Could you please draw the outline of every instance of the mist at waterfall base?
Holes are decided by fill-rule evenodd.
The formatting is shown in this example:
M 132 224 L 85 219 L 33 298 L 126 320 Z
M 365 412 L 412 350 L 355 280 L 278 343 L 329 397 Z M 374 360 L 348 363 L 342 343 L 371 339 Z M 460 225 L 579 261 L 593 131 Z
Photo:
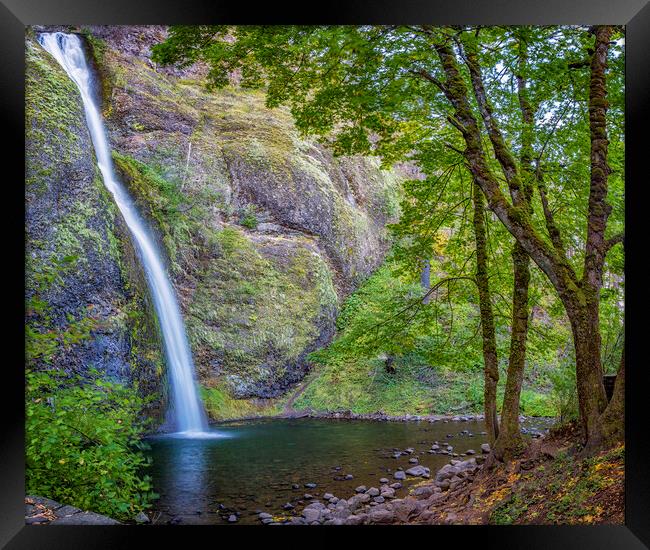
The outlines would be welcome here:
M 173 414 L 176 431 L 172 436 L 199 438 L 223 437 L 219 433 L 209 430 L 206 416 L 198 394 L 192 358 L 181 313 L 173 288 L 150 229 L 139 214 L 133 200 L 115 173 L 106 131 L 93 88 L 94 83 L 93 74 L 87 62 L 83 43 L 79 35 L 57 32 L 39 34 L 38 41 L 42 47 L 54 57 L 78 88 L 83 102 L 87 124 L 104 184 L 111 194 L 128 227 L 144 269 L 160 327 L 171 386 Z

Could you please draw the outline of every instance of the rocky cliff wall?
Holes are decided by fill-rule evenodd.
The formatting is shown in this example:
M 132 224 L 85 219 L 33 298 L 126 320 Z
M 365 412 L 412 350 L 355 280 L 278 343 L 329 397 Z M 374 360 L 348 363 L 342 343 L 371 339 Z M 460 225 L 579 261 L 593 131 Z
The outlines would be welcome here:
M 333 336 L 339 302 L 381 263 L 390 245 L 385 226 L 397 216 L 400 174 L 380 169 L 377 158 L 334 158 L 327 149 L 298 135 L 287 110 L 265 108 L 263 93 L 232 88 L 209 93 L 203 86 L 200 66 L 183 71 L 156 67 L 149 59 L 149 45 L 165 37 L 163 27 L 92 27 L 77 30 L 86 35 L 101 80 L 98 84 L 117 169 L 156 231 L 169 260 L 169 270 L 178 293 L 201 383 L 237 398 L 278 397 L 308 372 L 307 353 L 325 344 Z M 48 123 L 68 130 L 37 129 L 45 122 L 27 117 L 33 136 L 28 136 L 28 241 L 49 243 L 44 252 L 29 244 L 29 253 L 43 266 L 53 254 L 52 239 L 44 234 L 58 231 L 75 219 L 82 224 L 73 231 L 88 261 L 69 273 L 57 292 L 76 307 L 85 301 L 98 304 L 102 320 L 127 318 L 123 325 L 104 335 L 95 329 L 84 345 L 73 345 L 59 361 L 85 363 L 95 358 L 85 347 L 105 346 L 99 368 L 125 376 L 128 368 L 154 373 L 161 370 L 159 341 L 150 337 L 148 348 L 128 335 L 136 324 L 124 311 L 133 300 L 144 300 L 132 251 L 95 168 L 80 101 L 73 86 L 33 40 L 28 40 L 28 52 L 37 62 L 27 64 L 34 94 L 28 95 L 28 107 L 50 100 Z M 44 68 L 58 83 L 40 99 Z M 59 302 L 50 301 L 59 317 L 67 310 Z M 78 203 L 87 209 L 81 218 L 74 213 Z

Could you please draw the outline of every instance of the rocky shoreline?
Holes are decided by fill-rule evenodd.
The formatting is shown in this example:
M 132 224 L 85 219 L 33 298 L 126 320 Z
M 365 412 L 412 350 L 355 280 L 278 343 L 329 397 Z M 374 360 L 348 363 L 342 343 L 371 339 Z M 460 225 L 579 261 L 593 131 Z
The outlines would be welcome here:
M 38 496 L 25 496 L 25 525 L 42 525 L 46 524 L 65 525 L 118 525 L 122 523 L 109 517 L 93 512 L 85 511 L 70 505 L 65 505 L 50 499 Z M 146 516 L 142 513 L 142 519 Z M 149 522 L 148 517 L 146 522 Z
M 416 465 L 406 470 L 398 469 L 393 474 L 394 482 L 386 477 L 380 479 L 379 487 L 361 485 L 355 489 L 355 494 L 347 498 L 340 498 L 330 493 L 324 493 L 321 500 L 305 494 L 311 502 L 297 515 L 287 518 L 278 517 L 266 512 L 259 513 L 258 518 L 262 524 L 295 525 L 351 525 L 405 523 L 417 516 L 418 521 L 426 522 L 433 514 L 428 507 L 446 498 L 448 494 L 470 483 L 480 471 L 487 455 L 491 452 L 489 444 L 482 444 L 481 454 L 464 460 L 453 459 L 437 471 L 431 480 L 430 468 Z M 424 481 L 416 485 L 405 498 L 396 498 L 395 491 L 403 487 L 401 482 L 410 478 L 420 478 Z M 441 449 L 441 444 L 435 442 L 431 448 L 430 452 L 451 454 L 451 451 Z M 407 448 L 400 454 L 413 454 L 413 449 Z M 418 459 L 414 458 L 408 461 L 416 464 Z M 464 455 L 476 453 L 467 451 Z
M 349 410 L 341 411 L 308 411 L 290 411 L 275 415 L 246 416 L 214 421 L 210 421 L 210 425 L 215 425 L 254 420 L 277 419 L 295 419 L 304 418 L 346 420 L 359 420 L 385 422 L 424 422 L 435 423 L 440 422 L 444 423 L 451 422 L 472 422 L 484 420 L 484 414 L 438 415 L 433 414 L 421 415 L 412 414 L 396 415 L 390 415 L 382 412 L 366 413 L 355 413 Z M 527 417 L 520 414 L 519 421 L 524 422 L 531 419 L 549 425 L 556 420 L 550 417 Z M 522 433 L 538 437 L 542 434 L 535 430 L 530 430 L 522 427 Z

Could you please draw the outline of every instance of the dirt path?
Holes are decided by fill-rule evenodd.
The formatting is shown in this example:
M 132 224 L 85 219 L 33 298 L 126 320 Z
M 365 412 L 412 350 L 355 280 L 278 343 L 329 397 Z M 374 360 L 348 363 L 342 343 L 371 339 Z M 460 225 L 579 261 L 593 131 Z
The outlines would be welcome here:
M 295 392 L 291 396 L 287 401 L 281 414 L 282 417 L 294 417 L 308 414 L 304 411 L 296 411 L 293 407 L 293 405 L 296 400 L 305 390 L 313 380 L 315 376 L 312 372 L 305 377 L 305 378 Z

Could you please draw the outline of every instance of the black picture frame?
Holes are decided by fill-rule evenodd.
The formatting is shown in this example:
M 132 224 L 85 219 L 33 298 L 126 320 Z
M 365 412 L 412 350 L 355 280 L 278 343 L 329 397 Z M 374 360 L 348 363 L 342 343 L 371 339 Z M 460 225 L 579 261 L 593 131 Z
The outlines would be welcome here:
M 302 538 L 305 545 L 316 538 L 346 545 L 351 534 L 361 534 L 365 542 L 387 544 L 413 545 L 412 536 L 423 536 L 424 544 L 510 548 L 650 548 L 650 482 L 644 395 L 649 389 L 649 370 L 643 362 L 645 286 L 642 268 L 646 222 L 643 210 L 647 191 L 644 135 L 650 126 L 647 92 L 650 88 L 650 7 L 645 0 L 410 0 L 342 1 L 313 6 L 311 13 L 299 5 L 271 3 L 253 7 L 250 3 L 201 0 L 182 1 L 164 0 L 0 0 L 0 86 L 2 96 L 5 166 L 2 193 L 2 228 L 4 291 L 4 352 L 0 357 L 1 426 L 0 459 L 0 546 L 8 548 L 122 548 L 188 544 L 188 536 L 207 536 L 207 544 L 221 545 L 227 543 L 219 526 L 28 526 L 24 525 L 24 237 L 24 141 L 24 26 L 38 24 L 197 24 L 201 23 L 274 24 L 372 24 L 425 22 L 431 24 L 626 24 L 626 283 L 625 340 L 627 361 L 626 404 L 626 509 L 624 526 L 522 526 L 518 527 L 458 526 L 313 527 L 276 529 L 236 526 L 230 533 L 239 545 L 252 535 L 263 537 L 264 544 Z

